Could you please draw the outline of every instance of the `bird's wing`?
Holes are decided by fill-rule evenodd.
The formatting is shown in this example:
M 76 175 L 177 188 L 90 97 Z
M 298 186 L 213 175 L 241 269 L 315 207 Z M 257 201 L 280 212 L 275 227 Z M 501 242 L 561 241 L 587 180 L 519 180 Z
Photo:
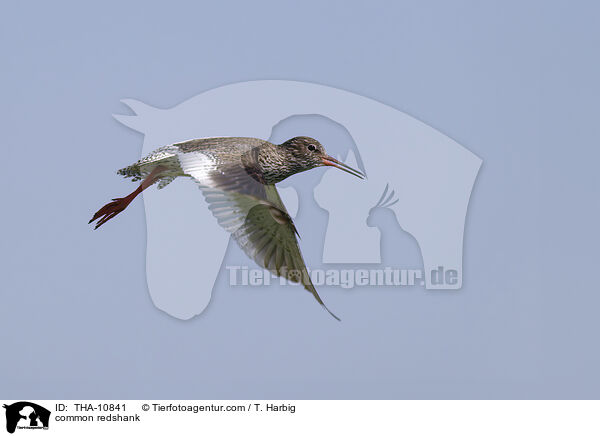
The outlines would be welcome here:
M 296 238 L 297 231 L 291 218 L 287 212 L 275 186 L 262 184 L 249 174 L 247 168 L 241 161 L 215 164 L 212 156 L 198 152 L 179 153 L 180 164 L 184 173 L 192 177 L 199 185 L 211 211 L 221 226 L 230 233 L 244 252 L 260 266 L 293 282 L 301 283 L 332 316 L 339 320 L 325 305 L 311 281 Z

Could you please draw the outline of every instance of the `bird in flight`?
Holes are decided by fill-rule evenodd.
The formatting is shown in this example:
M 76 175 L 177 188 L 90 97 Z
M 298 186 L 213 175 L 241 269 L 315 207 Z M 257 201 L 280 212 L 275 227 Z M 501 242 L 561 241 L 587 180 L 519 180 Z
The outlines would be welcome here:
M 95 230 L 121 212 L 144 190 L 157 182 L 159 190 L 178 177 L 190 177 L 198 184 L 212 213 L 220 226 L 230 233 L 244 252 L 260 266 L 293 282 L 301 283 L 332 316 L 339 320 L 325 305 L 311 281 L 296 238 L 298 232 L 279 195 L 275 184 L 294 174 L 322 166 L 333 166 L 362 179 L 365 175 L 328 155 L 321 144 L 313 138 L 299 136 L 278 145 L 257 138 L 229 137 L 196 139 L 159 148 L 132 165 L 117 171 L 120 175 L 142 183 L 128 196 L 114 199 L 95 213 L 89 223 L 96 221 Z

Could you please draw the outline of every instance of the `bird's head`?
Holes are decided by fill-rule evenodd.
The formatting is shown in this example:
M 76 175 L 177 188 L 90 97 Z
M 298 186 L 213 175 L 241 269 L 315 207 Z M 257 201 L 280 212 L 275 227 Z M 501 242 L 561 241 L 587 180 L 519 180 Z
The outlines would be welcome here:
M 358 170 L 354 169 L 330 156 L 326 153 L 324 147 L 315 139 L 303 136 L 299 136 L 291 139 L 280 145 L 286 148 L 287 152 L 294 164 L 303 170 L 306 170 L 322 166 L 332 166 L 342 170 L 360 178 L 365 178 L 364 174 Z

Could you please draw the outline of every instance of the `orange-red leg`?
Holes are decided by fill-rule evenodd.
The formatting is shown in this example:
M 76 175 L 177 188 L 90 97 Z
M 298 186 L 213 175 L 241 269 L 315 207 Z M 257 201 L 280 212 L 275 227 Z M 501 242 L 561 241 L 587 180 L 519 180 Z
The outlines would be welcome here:
M 96 229 L 109 220 L 113 218 L 127 207 L 133 200 L 136 197 L 147 188 L 157 181 L 159 177 L 159 174 L 165 170 L 165 168 L 161 166 L 157 166 L 141 183 L 135 191 L 125 197 L 113 199 L 113 201 L 105 205 L 99 210 L 97 211 L 89 222 L 91 223 L 98 219 L 99 219 L 95 226 Z

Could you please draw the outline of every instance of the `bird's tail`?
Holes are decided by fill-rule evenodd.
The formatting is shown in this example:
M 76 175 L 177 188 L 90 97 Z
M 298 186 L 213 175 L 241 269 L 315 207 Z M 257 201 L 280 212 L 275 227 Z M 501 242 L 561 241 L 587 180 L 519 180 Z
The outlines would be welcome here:
M 132 181 L 137 181 L 142 179 L 142 174 L 140 164 L 137 162 L 133 164 L 124 168 L 118 170 L 117 173 L 118 174 L 126 178 L 132 178 Z

